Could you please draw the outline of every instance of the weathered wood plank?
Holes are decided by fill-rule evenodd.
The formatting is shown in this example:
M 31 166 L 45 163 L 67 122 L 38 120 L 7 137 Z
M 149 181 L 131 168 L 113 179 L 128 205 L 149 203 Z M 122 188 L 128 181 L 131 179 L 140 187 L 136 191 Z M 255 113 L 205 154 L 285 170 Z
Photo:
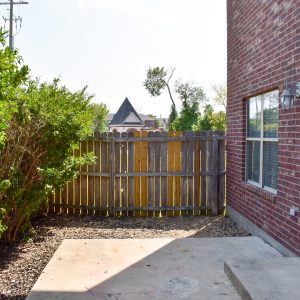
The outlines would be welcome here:
M 136 207 L 116 208 L 114 209 L 117 211 L 160 211 L 164 208 L 160 207 L 142 207 L 138 206 Z M 63 207 L 72 208 L 82 209 L 83 208 L 89 210 L 93 210 L 94 208 L 92 205 L 91 207 L 85 206 L 77 206 L 69 204 L 54 204 L 54 206 L 59 208 Z M 193 209 L 193 205 L 192 207 L 180 206 L 181 207 L 176 206 L 172 206 L 167 208 L 167 211 L 171 211 L 176 210 L 176 211 L 187 210 L 191 210 Z M 212 209 L 207 206 L 203 208 L 209 211 Z
M 172 137 L 166 136 L 168 137 L 151 138 L 151 141 L 154 142 L 164 142 L 173 141 L 177 142 L 188 141 L 193 141 L 199 138 L 193 137 L 185 137 L 179 136 L 178 138 L 176 137 Z M 149 138 L 147 137 L 134 137 L 132 138 L 119 138 L 114 141 L 116 142 L 149 142 Z M 204 136 L 205 137 L 200 137 L 200 140 L 212 140 L 212 137 L 208 137 Z M 96 140 L 100 140 L 104 142 L 108 143 L 110 142 L 106 139 L 102 139 L 96 138 Z M 94 136 L 87 139 L 90 140 L 95 140 Z M 225 138 L 226 137 L 222 136 L 219 138 L 225 140 Z
M 174 171 L 177 172 L 181 171 L 181 159 L 180 155 L 181 151 L 181 142 L 176 142 L 178 141 L 174 142 Z M 178 176 L 174 178 L 174 206 L 182 206 L 180 198 L 181 193 L 180 186 L 180 177 Z M 175 137 L 179 137 L 180 138 L 182 134 L 182 132 L 175 132 L 174 135 Z M 180 212 L 176 211 L 175 213 L 174 211 L 174 216 L 179 216 L 180 214 Z
M 50 194 L 48 199 L 49 203 L 48 201 L 49 206 L 47 210 L 48 214 L 49 212 L 50 214 L 55 212 L 54 206 L 55 204 L 55 198 L 54 200 L 55 194 L 53 193 L 51 194 Z
M 60 214 L 61 212 L 61 208 L 56 206 L 56 204 L 61 204 L 61 191 L 60 189 L 56 189 L 55 191 L 54 198 L 54 202 L 55 206 L 54 207 L 54 213 Z
M 174 142 L 172 141 L 168 141 L 167 144 L 167 151 L 168 155 L 167 160 L 168 165 L 167 168 L 167 172 L 172 173 L 174 173 L 175 166 L 174 163 Z M 167 207 L 170 207 L 174 206 L 174 176 L 172 176 L 167 178 Z M 173 211 L 169 211 L 167 214 L 167 216 L 174 216 Z M 172 137 L 174 133 L 172 132 L 168 132 L 168 136 L 171 137 Z
M 114 194 L 115 192 L 113 208 L 119 208 L 121 205 L 121 190 L 120 183 L 121 185 L 121 180 L 119 177 L 115 177 L 115 174 L 114 177 Z M 121 169 L 120 162 L 120 158 L 121 146 L 120 142 L 115 142 L 115 153 L 114 157 L 115 161 L 115 171 L 112 173 L 116 173 L 119 174 Z M 118 138 L 120 137 L 120 133 L 118 132 L 113 133 L 113 135 L 114 138 Z
M 120 157 L 121 168 L 120 171 L 122 173 L 127 173 L 128 171 L 127 167 L 128 159 L 127 152 L 128 148 L 128 144 L 126 142 L 122 142 L 124 143 L 121 143 L 120 152 L 121 150 Z M 124 177 L 125 178 L 121 178 L 121 191 L 120 189 L 121 195 L 121 202 L 120 206 L 124 208 L 126 208 L 128 205 L 128 178 Z M 122 138 L 126 138 L 128 133 L 124 132 L 121 135 Z M 126 215 L 128 214 L 124 214 L 122 215 Z
M 141 142 L 141 169 L 139 169 L 143 172 L 147 172 L 147 165 L 148 153 L 147 155 L 148 149 L 148 142 Z M 148 182 L 147 184 L 148 178 L 146 177 L 141 177 L 141 202 L 140 200 L 141 206 L 147 206 L 148 204 L 148 200 L 147 198 L 148 194 L 147 190 L 148 186 Z M 141 137 L 147 137 L 148 135 L 149 134 L 145 131 L 141 131 Z M 147 213 L 143 212 L 142 211 L 141 216 L 146 217 L 147 217 Z
M 222 210 L 225 204 L 225 175 L 221 176 L 219 174 L 218 179 L 218 210 Z M 218 173 L 221 172 L 225 172 L 225 160 L 226 162 L 225 155 L 226 155 L 225 148 L 225 141 L 223 140 L 219 140 L 219 144 L 218 163 Z
M 81 175 L 81 203 L 80 203 L 83 207 L 88 205 L 87 200 L 88 197 L 87 192 L 88 192 L 87 185 L 87 176 L 83 175 Z M 82 143 L 81 141 L 81 156 L 84 156 L 86 153 L 87 155 L 87 141 L 83 141 Z M 83 165 L 81 168 L 81 171 L 86 172 L 87 170 L 87 165 Z M 81 209 L 81 213 L 82 215 L 86 215 L 87 214 L 87 210 L 85 209 Z
M 67 183 L 67 203 L 70 204 L 74 204 L 74 181 L 73 179 Z M 73 209 L 69 208 L 67 213 L 69 214 L 73 214 L 74 213 Z
M 108 152 L 109 160 L 109 169 L 110 173 L 109 184 L 109 193 L 108 202 L 109 212 L 108 212 L 110 216 L 113 216 L 113 211 L 115 204 L 115 175 L 114 177 L 115 171 L 115 143 L 114 138 L 112 133 L 109 133 L 108 136 L 110 140 L 109 147 L 109 154 Z
M 213 215 L 217 215 L 218 207 L 217 201 L 218 193 L 218 183 L 217 176 L 210 176 L 208 179 L 208 202 L 210 207 L 211 205 L 212 209 L 212 213 Z M 209 171 L 218 173 L 217 172 L 218 168 L 218 141 L 217 136 L 213 135 L 213 142 L 209 142 L 208 161 L 208 167 Z
M 97 215 L 101 213 L 101 177 L 99 176 L 94 176 L 94 196 L 95 210 L 95 214 L 97 214 Z M 98 173 L 98 175 L 101 175 L 101 142 L 95 140 L 94 143 L 94 153 L 96 157 L 96 162 L 94 167 L 95 169 L 95 173 Z
M 188 183 L 187 176 L 181 176 L 180 180 L 181 196 L 181 206 L 187 206 L 188 204 Z M 182 141 L 181 144 L 181 170 L 182 172 L 186 172 L 188 171 L 187 166 L 187 143 L 186 141 Z M 180 215 L 186 215 L 187 212 L 185 211 L 180 213 L 182 214 Z M 183 136 L 185 137 L 188 133 L 187 132 L 183 132 Z
M 200 199 L 200 140 L 195 140 L 194 143 L 194 170 L 195 174 L 194 179 L 194 215 L 199 215 Z M 201 133 L 197 132 L 194 134 L 197 136 Z
M 148 171 L 149 173 L 153 173 L 155 169 L 154 167 L 155 159 L 155 144 L 149 140 L 148 145 Z M 148 207 L 150 208 L 155 206 L 155 202 L 154 201 L 155 197 L 154 188 L 154 178 L 155 177 L 151 176 L 148 179 Z M 150 138 L 156 135 L 155 134 L 152 130 L 151 132 L 147 133 Z M 149 214 L 148 212 L 148 216 L 153 216 L 153 214 L 151 211 Z
M 201 173 L 206 172 L 207 170 L 207 141 L 205 140 L 201 140 L 200 144 L 201 154 Z M 206 188 L 207 184 L 207 180 L 206 175 L 201 175 L 201 210 L 204 210 L 204 207 L 208 205 L 207 200 L 207 190 Z M 206 133 L 205 132 L 201 132 L 201 135 L 206 135 Z
M 193 166 L 194 168 L 194 143 L 193 141 L 189 141 L 185 144 L 187 144 L 187 152 L 186 156 L 187 164 L 187 172 L 192 172 L 194 171 Z M 193 208 L 194 204 L 193 198 L 194 194 L 194 189 L 193 182 L 194 176 L 188 176 L 187 179 L 187 201 L 186 205 Z M 186 136 L 190 137 L 194 137 L 195 136 L 193 132 L 188 132 L 187 131 Z M 189 211 L 187 211 L 188 216 L 193 214 L 193 210 Z
M 134 171 L 134 152 L 135 154 L 134 143 L 132 142 L 128 142 L 128 172 L 130 173 Z M 134 178 L 132 177 L 128 177 L 128 207 L 131 208 L 134 206 Z M 128 137 L 132 137 L 134 136 L 133 132 L 129 132 L 128 135 Z M 129 216 L 133 216 L 133 213 L 131 212 L 128 213 Z
M 80 199 L 81 189 L 81 175 L 80 175 L 75 179 L 74 180 L 74 184 L 75 188 L 74 193 L 75 191 L 75 206 L 78 207 L 79 207 L 81 203 Z M 79 149 L 75 149 L 74 151 L 74 155 L 77 157 L 81 156 L 81 143 L 79 146 Z M 76 214 L 80 214 L 81 212 L 81 210 L 76 208 L 74 212 Z M 81 167 L 80 170 L 81 172 Z
M 94 190 L 95 186 L 95 177 L 93 176 L 88 176 L 88 198 L 87 200 L 88 206 L 92 206 L 92 204 L 95 208 L 95 194 Z M 89 154 L 90 152 L 94 154 L 95 154 L 94 143 L 94 141 L 87 141 L 88 150 Z M 95 172 L 95 164 L 88 166 L 88 172 Z M 89 209 L 88 214 L 94 214 L 95 212 L 96 211 L 90 210 Z
M 61 191 L 61 203 L 63 204 L 67 204 L 68 202 L 68 184 L 65 184 L 65 185 Z M 68 214 L 68 209 L 66 208 L 64 208 L 60 211 L 64 214 Z
M 138 141 L 137 140 L 134 144 L 134 171 L 136 172 L 140 172 L 141 170 L 141 143 Z M 141 187 L 141 178 L 139 177 L 135 177 L 134 180 L 134 207 L 138 207 L 142 205 L 140 205 L 141 193 L 140 189 Z M 140 137 L 140 132 L 134 132 L 134 137 Z M 134 216 L 139 216 L 141 215 L 139 211 L 135 211 Z
M 167 172 L 167 142 L 161 142 L 160 151 L 160 157 L 161 161 L 160 172 Z M 163 176 L 161 178 L 161 206 L 166 209 L 167 205 L 167 177 Z M 164 209 L 161 211 L 162 216 L 166 216 L 166 210 Z M 162 132 L 161 135 L 163 137 L 167 136 L 167 132 Z
M 161 186 L 160 177 L 155 177 L 154 181 L 155 183 L 155 206 L 157 207 L 161 207 Z M 160 172 L 160 158 L 161 152 L 160 147 L 161 149 L 161 143 L 156 143 L 154 144 L 155 154 L 155 163 L 154 161 L 155 172 Z M 156 133 L 155 131 L 155 137 L 160 137 L 161 133 L 157 131 Z M 155 215 L 157 217 L 159 216 L 160 212 L 156 212 Z
M 167 177 L 182 176 L 194 176 L 196 172 L 165 172 L 159 171 L 161 172 L 130 172 L 121 174 L 115 174 L 115 177 L 119 177 L 123 178 L 128 177 L 137 177 L 135 176 L 144 177 L 151 177 L 156 176 L 160 177 L 163 176 Z M 95 176 L 102 177 L 110 177 L 110 173 L 106 172 L 100 174 L 97 172 L 80 172 L 79 175 Z M 217 174 L 208 171 L 204 172 L 200 171 L 200 175 L 208 176 L 212 176 L 216 175 L 221 176 L 225 175 L 227 173 L 225 171 L 221 172 L 222 171 L 218 171 Z
M 108 212 L 107 209 L 108 205 L 109 191 L 109 178 L 105 177 L 100 177 L 100 202 L 101 200 L 100 207 L 100 214 L 106 216 Z M 108 143 L 105 143 L 101 141 L 100 148 L 101 154 L 100 159 L 101 157 L 101 163 L 100 170 L 101 168 L 101 173 L 105 173 L 105 172 L 109 173 L 109 163 L 110 159 L 109 158 L 108 147 Z M 101 133 L 101 137 L 108 139 L 108 135 L 107 133 L 103 133 L 102 135 Z

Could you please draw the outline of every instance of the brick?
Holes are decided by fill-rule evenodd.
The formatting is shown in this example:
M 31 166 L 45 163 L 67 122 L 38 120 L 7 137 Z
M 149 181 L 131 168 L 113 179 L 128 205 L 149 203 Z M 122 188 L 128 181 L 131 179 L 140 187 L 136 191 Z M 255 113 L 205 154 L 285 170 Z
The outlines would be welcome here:
M 277 196 L 262 189 L 245 183 L 245 164 L 246 100 L 251 96 L 257 95 L 277 88 L 281 94 L 286 78 L 291 86 L 300 80 L 300 0 L 271 0 L 267 1 L 259 0 L 249 0 L 245 1 L 227 0 L 227 29 L 228 34 L 227 65 L 228 98 L 227 117 L 228 122 L 227 135 L 227 203 L 296 254 L 300 255 L 300 217 L 290 217 L 289 212 L 290 206 L 300 206 L 300 99 L 296 100 L 292 109 L 284 111 L 279 105 L 278 180 Z

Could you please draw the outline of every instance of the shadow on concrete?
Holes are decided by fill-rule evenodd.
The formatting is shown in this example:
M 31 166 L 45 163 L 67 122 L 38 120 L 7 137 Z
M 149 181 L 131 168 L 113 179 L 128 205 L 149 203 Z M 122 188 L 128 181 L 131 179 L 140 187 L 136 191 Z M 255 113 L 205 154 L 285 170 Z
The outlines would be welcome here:
M 245 237 L 243 238 L 184 239 L 104 240 L 65 240 L 54 256 L 29 295 L 28 300 L 45 299 L 127 299 L 211 299 L 241 299 L 223 271 L 225 258 L 239 257 L 245 259 L 277 257 L 279 254 L 256 237 Z

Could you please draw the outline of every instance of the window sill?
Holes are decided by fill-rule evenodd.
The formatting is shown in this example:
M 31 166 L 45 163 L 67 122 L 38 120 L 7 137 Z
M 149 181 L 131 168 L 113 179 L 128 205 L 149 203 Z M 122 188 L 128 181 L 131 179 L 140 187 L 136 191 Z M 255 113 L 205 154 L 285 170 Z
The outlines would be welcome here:
M 262 188 L 254 185 L 248 182 L 241 182 L 241 186 L 245 189 L 251 192 L 275 203 L 278 196 L 276 195 L 278 194 L 273 193 Z

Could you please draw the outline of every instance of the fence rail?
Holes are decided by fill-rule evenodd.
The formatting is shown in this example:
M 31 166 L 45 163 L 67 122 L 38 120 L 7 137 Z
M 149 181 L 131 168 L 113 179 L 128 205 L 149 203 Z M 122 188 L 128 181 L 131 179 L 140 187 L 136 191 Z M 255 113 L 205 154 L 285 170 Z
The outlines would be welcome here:
M 207 213 L 211 213 L 215 215 L 224 208 L 225 194 L 225 138 L 223 132 L 142 132 L 98 134 L 81 143 L 80 149 L 73 154 L 79 156 L 92 151 L 97 158 L 94 165 L 82 166 L 79 172 L 79 176 L 72 181 L 67 183 L 64 188 L 56 192 L 50 200 L 49 212 L 85 214 L 151 216 L 167 215 L 171 216 Z

